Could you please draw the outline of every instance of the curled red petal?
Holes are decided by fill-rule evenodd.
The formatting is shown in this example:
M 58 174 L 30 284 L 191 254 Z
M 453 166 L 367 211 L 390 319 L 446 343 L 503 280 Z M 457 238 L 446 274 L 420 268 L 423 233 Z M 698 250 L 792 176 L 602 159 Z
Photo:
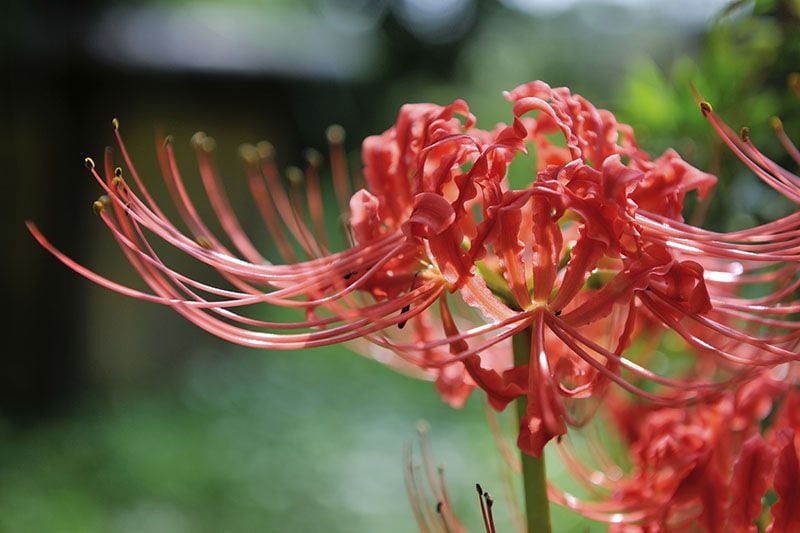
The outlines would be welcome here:
M 783 429 L 778 436 L 783 445 L 778 458 L 774 482 L 774 489 L 779 499 L 771 506 L 772 522 L 767 529 L 767 533 L 779 533 L 800 531 L 800 461 L 795 443 L 795 433 L 793 429 Z
M 612 200 L 624 206 L 631 191 L 635 189 L 644 176 L 643 172 L 639 170 L 631 168 L 623 164 L 619 154 L 615 154 L 605 159 L 602 166 L 602 176 L 603 190 L 605 195 L 608 200 Z
M 555 206 L 546 197 L 534 196 L 532 200 L 532 206 L 533 226 L 532 224 L 534 258 L 532 267 L 534 283 L 534 299 L 542 301 L 548 300 L 554 286 L 560 261 L 563 242 L 563 236 L 557 219 L 559 215 Z M 556 214 L 552 214 L 555 210 Z
M 592 298 L 587 300 L 577 307 L 562 315 L 561 319 L 572 325 L 582 325 L 590 323 L 606 316 L 611 312 L 614 304 L 619 303 L 629 303 L 634 290 L 640 290 L 645 289 L 652 278 L 662 276 L 669 271 L 672 265 L 672 260 L 670 254 L 661 246 L 648 246 L 639 260 L 633 262 L 625 269 L 619 272 L 605 285 L 594 294 Z
M 729 512 L 729 527 L 735 531 L 756 531 L 756 527 L 753 523 L 762 511 L 762 499 L 768 488 L 772 475 L 776 457 L 776 453 L 763 439 L 760 435 L 756 434 L 745 442 L 734 467 L 731 483 L 731 492 Z
M 707 314 L 712 307 L 703 275 L 704 269 L 700 264 L 693 261 L 683 261 L 672 266 L 667 274 L 662 278 L 666 288 L 665 292 L 667 297 L 675 303 L 679 305 L 690 314 Z
M 467 399 L 474 387 L 474 385 L 466 379 L 466 374 L 464 364 L 457 362 L 440 368 L 435 384 L 436 389 L 443 401 L 452 407 L 458 409 L 462 408 Z
M 545 326 L 543 313 L 540 308 L 536 313 L 534 323 L 532 327 L 528 374 L 527 398 L 525 415 L 521 419 L 520 431 L 518 436 L 517 443 L 521 451 L 535 457 L 541 457 L 544 447 L 549 440 L 565 434 L 567 430 L 564 418 L 564 404 L 558 396 L 553 376 L 545 346 Z
M 434 193 L 424 192 L 416 195 L 413 210 L 408 220 L 404 225 L 406 233 L 416 237 L 428 238 L 441 234 L 455 222 L 455 213 L 450 203 L 443 197 Z
M 432 236 L 429 240 L 430 250 L 435 259 L 442 274 L 447 282 L 454 287 L 458 287 L 462 286 L 469 276 L 472 266 L 467 253 L 461 246 L 463 235 L 456 226 L 451 226 L 438 235 Z
M 527 365 L 516 366 L 500 374 L 494 370 L 481 367 L 480 355 L 470 355 L 464 359 L 464 365 L 472 378 L 480 388 L 484 390 L 492 407 L 499 411 L 505 408 L 507 404 L 524 394 L 527 386 L 527 379 L 528 369 Z
M 349 203 L 350 209 L 350 223 L 353 229 L 356 242 L 361 244 L 370 242 L 379 234 L 381 223 L 379 215 L 379 209 L 380 203 L 377 197 L 362 188 L 352 196 Z
M 682 214 L 686 193 L 692 190 L 697 190 L 700 199 L 704 198 L 716 183 L 717 179 L 714 175 L 703 172 L 688 164 L 673 150 L 669 150 L 653 162 L 639 162 L 645 170 L 645 177 L 631 194 L 632 198 L 641 209 L 677 220 L 682 220 Z

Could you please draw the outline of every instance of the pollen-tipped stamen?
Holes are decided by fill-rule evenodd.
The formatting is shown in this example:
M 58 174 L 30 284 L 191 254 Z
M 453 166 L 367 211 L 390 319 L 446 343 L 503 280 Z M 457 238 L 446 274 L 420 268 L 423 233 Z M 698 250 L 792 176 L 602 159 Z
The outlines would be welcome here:
M 240 155 L 245 163 L 245 171 L 252 198 L 267 229 L 284 261 L 291 263 L 297 262 L 297 257 L 292 246 L 286 237 L 283 227 L 275 214 L 275 206 L 259 168 L 260 157 L 258 149 L 252 145 L 242 145 L 239 150 Z
M 478 496 L 481 512 L 486 533 L 491 533 L 491 530 L 488 516 L 484 499 L 484 492 L 480 484 L 476 482 L 476 489 Z
M 335 124 L 328 127 L 325 134 L 329 144 L 329 152 L 331 171 L 333 180 L 334 190 L 340 213 L 345 214 L 349 212 L 349 203 L 352 193 L 346 155 L 344 148 L 344 141 L 346 136 L 344 128 Z
M 308 208 L 315 235 L 322 249 L 328 249 L 326 225 L 324 214 L 324 205 L 321 192 L 319 171 L 322 165 L 322 156 L 318 151 L 309 148 L 305 150 L 304 155 L 307 162 L 305 174 L 306 178 L 306 192 Z
M 771 124 L 784 148 L 798 165 L 800 165 L 800 151 L 794 143 L 788 136 L 784 130 L 782 122 L 779 117 L 773 116 L 771 119 Z
M 490 493 L 486 492 L 485 491 L 484 495 L 489 523 L 490 528 L 489 533 L 496 533 L 495 523 L 494 525 L 493 509 L 494 501 Z
M 110 200 L 107 195 L 103 195 L 93 202 L 92 206 L 95 213 L 99 214 L 106 209 L 106 207 L 110 204 Z
M 253 263 L 263 263 L 267 261 L 256 248 L 251 240 L 245 233 L 231 206 L 226 192 L 219 177 L 210 155 L 215 146 L 215 142 L 203 132 L 198 132 L 192 138 L 192 143 L 195 149 L 197 160 L 202 181 L 211 205 L 223 229 L 231 241 L 245 259 Z

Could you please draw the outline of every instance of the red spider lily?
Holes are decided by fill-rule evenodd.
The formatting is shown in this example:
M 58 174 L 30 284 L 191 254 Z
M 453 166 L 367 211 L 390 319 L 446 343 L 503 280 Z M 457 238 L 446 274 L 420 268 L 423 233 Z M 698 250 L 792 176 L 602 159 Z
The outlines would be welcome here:
M 794 531 L 800 524 L 797 502 L 800 495 L 798 460 L 800 456 L 796 410 L 799 398 L 797 389 L 765 375 L 714 401 L 700 403 L 688 408 L 673 408 L 648 405 L 611 395 L 606 405 L 630 451 L 627 456 L 630 466 L 620 465 L 602 446 L 591 446 L 591 459 L 581 458 L 570 441 L 564 440 L 558 448 L 575 475 L 594 495 L 593 501 L 582 501 L 551 486 L 551 498 L 593 519 L 608 522 L 612 531 L 684 531 L 692 527 L 709 532 L 757 532 L 756 521 L 768 526 L 767 531 Z M 759 432 L 772 404 L 781 405 L 765 439 Z M 778 500 L 767 511 L 762 501 L 767 491 L 772 491 Z
M 104 178 L 89 158 L 86 166 L 105 192 L 95 209 L 151 292 L 145 292 L 116 283 L 78 264 L 52 246 L 32 223 L 29 228 L 42 245 L 70 267 L 95 282 L 129 296 L 167 305 L 204 329 L 233 343 L 269 349 L 296 349 L 367 339 L 379 360 L 432 376 L 445 400 L 458 407 L 476 384 L 498 410 L 522 395 L 528 398 L 517 445 L 526 453 L 539 456 L 546 442 L 589 419 L 611 382 L 662 407 L 719 397 L 728 386 L 754 377 L 760 369 L 796 359 L 800 327 L 789 317 L 800 309 L 794 297 L 800 253 L 800 213 L 755 228 L 722 234 L 691 226 L 680 217 L 687 193 L 707 194 L 717 178 L 692 167 L 671 150 L 654 160 L 637 147 L 631 128 L 568 90 L 533 81 L 505 94 L 513 106 L 513 121 L 489 131 L 479 129 L 465 102 L 458 100 L 447 106 L 416 104 L 403 106 L 393 128 L 363 141 L 364 188 L 352 194 L 339 129 L 330 130 L 333 186 L 349 238 L 348 248 L 332 252 L 327 240 L 318 156 L 310 157 L 307 169 L 287 172 L 290 188 L 285 189 L 267 143 L 243 148 L 242 154 L 254 201 L 282 257 L 283 265 L 267 261 L 244 231 L 229 202 L 210 155 L 214 142 L 202 133 L 193 138 L 203 184 L 225 236 L 215 236 L 197 212 L 179 173 L 171 141 L 159 145 L 158 154 L 164 181 L 188 234 L 182 231 L 156 203 L 139 176 L 115 126 L 119 149 L 127 170 L 115 169 L 110 150 L 104 159 Z M 800 179 L 764 157 L 745 136 L 734 135 L 705 103 L 701 109 L 726 142 L 761 179 L 795 202 L 800 200 Z M 657 339 L 670 330 L 697 352 L 696 368 L 680 376 L 661 376 L 630 348 L 642 333 Z M 174 270 L 157 252 L 152 239 L 160 240 L 216 271 L 222 283 L 203 281 Z M 512 190 L 506 176 L 511 160 L 531 147 L 537 151 L 537 169 L 527 187 Z M 271 323 L 246 313 L 260 303 L 304 311 L 303 320 Z M 528 364 L 514 364 L 508 340 L 520 333 L 531 339 Z M 746 298 L 740 289 L 756 284 L 767 289 L 764 296 Z

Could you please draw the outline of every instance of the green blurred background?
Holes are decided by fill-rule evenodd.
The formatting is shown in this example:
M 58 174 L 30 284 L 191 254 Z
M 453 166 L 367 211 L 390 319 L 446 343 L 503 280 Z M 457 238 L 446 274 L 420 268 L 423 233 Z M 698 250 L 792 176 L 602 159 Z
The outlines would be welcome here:
M 0 532 L 196 532 L 415 531 L 402 479 L 402 447 L 414 441 L 417 420 L 429 422 L 435 457 L 446 465 L 449 489 L 458 513 L 471 530 L 482 531 L 474 489 L 476 481 L 496 494 L 499 531 L 511 530 L 502 495 L 501 463 L 483 418 L 483 399 L 476 393 L 461 412 L 442 405 L 431 384 L 414 381 L 338 347 L 274 354 L 232 347 L 190 325 L 169 310 L 109 293 L 76 276 L 42 251 L 24 229 L 24 220 L 33 219 L 55 244 L 80 261 L 117 280 L 137 285 L 135 276 L 89 207 L 99 192 L 82 166 L 85 155 L 101 161 L 103 147 L 112 143 L 111 117 L 117 117 L 140 171 L 163 199 L 153 148 L 156 130 L 173 134 L 180 163 L 208 220 L 189 143 L 192 133 L 202 129 L 217 138 L 217 160 L 232 199 L 249 228 L 258 226 L 236 151 L 240 143 L 268 139 L 277 147 L 279 165 L 300 164 L 303 147 L 324 148 L 324 129 L 333 122 L 346 126 L 353 164 L 357 164 L 359 139 L 388 128 L 402 102 L 467 100 L 484 128 L 512 117 L 500 92 L 535 78 L 570 87 L 634 126 L 641 144 L 655 155 L 672 145 L 690 162 L 721 175 L 720 188 L 707 207 L 706 225 L 722 229 L 741 227 L 785 213 L 791 207 L 761 186 L 723 148 L 697 110 L 689 88 L 693 82 L 735 128 L 747 123 L 757 144 L 791 169 L 767 122 L 779 114 L 791 136 L 800 137 L 800 103 L 785 81 L 800 65 L 797 0 L 747 2 L 626 0 L 446 0 L 168 1 L 62 1 L 5 2 L 1 26 L 3 199 L 5 340 L 0 366 Z M 597 531 L 605 528 L 559 511 L 555 518 L 557 531 Z M 551 463 L 553 477 L 569 484 L 557 462 Z M 253 231 L 270 251 L 264 230 Z

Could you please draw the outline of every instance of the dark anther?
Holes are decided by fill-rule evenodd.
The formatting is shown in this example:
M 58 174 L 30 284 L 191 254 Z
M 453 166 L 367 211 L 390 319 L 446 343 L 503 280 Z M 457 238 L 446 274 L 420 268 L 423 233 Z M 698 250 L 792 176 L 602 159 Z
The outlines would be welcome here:
M 559 317 L 561 315 L 562 311 L 563 310 L 558 310 L 554 312 L 554 316 Z
M 401 311 L 401 315 L 405 314 L 410 311 L 411 307 L 409 303 L 408 305 L 404 306 Z M 397 324 L 399 329 L 403 329 L 406 324 L 406 321 L 403 321 Z
M 478 483 L 476 483 L 476 487 L 477 493 L 481 496 L 483 495 L 483 491 L 481 485 Z
M 745 126 L 741 128 L 740 133 L 740 137 L 743 142 L 749 142 L 750 137 L 749 128 Z
M 443 503 L 442 501 L 439 501 L 436 506 L 436 509 L 437 513 L 441 514 L 442 513 Z

